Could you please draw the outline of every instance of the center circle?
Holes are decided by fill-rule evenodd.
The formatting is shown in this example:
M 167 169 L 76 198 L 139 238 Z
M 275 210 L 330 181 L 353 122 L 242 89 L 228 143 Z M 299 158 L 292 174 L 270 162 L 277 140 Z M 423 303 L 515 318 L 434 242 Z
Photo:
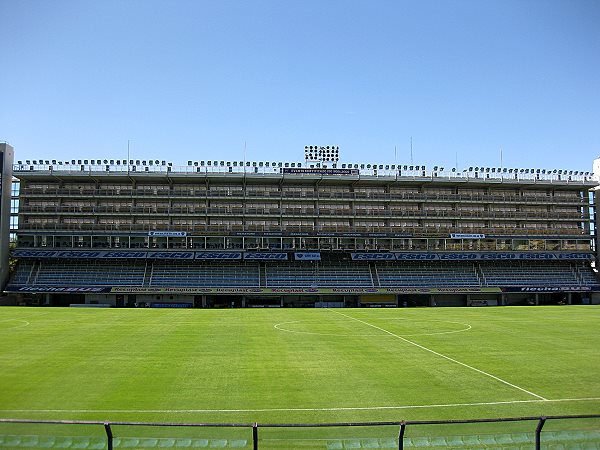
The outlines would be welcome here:
M 21 319 L 7 319 L 3 320 L 0 320 L 0 330 L 7 330 L 19 328 L 24 327 L 29 325 L 29 322 L 25 320 Z
M 320 320 L 303 320 L 283 322 L 273 325 L 277 330 L 300 334 L 343 337 L 360 336 L 388 336 L 392 334 L 399 337 L 426 336 L 448 334 L 467 331 L 471 329 L 471 325 L 465 323 L 443 320 L 430 319 L 387 318 L 383 319 L 372 319 L 373 327 L 361 322 L 349 321 L 345 319 L 324 321 Z

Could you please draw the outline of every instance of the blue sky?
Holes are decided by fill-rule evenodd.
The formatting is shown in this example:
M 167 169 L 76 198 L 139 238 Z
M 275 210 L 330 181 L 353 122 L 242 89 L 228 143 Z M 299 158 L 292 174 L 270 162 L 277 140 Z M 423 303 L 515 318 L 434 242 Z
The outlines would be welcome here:
M 180 165 L 191 159 L 242 160 L 246 142 L 248 161 L 302 161 L 304 145 L 339 145 L 343 162 L 410 163 L 410 140 L 413 136 L 413 163 L 463 168 L 470 165 L 499 166 L 501 148 L 504 166 L 591 170 L 592 160 L 600 154 L 600 2 L 593 0 L 545 1 L 521 0 L 387 1 L 237 0 L 190 1 L 86 0 L 0 0 L 2 31 L 0 42 L 0 140 L 14 145 L 18 159 L 127 158 L 127 141 L 131 140 L 131 157 L 169 160 Z

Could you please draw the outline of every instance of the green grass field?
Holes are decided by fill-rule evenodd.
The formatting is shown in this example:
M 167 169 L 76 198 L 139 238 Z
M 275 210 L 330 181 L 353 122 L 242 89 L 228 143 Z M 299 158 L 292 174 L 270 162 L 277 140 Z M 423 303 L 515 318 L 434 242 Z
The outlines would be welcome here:
M 0 418 L 227 423 L 278 423 L 425 420 L 600 413 L 600 308 L 593 306 L 384 309 L 241 309 L 213 310 L 0 308 Z

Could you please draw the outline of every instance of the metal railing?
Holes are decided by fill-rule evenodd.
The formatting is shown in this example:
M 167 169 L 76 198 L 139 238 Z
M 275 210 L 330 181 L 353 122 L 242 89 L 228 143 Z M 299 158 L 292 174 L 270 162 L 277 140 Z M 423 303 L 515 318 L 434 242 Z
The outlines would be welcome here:
M 12 419 L 0 419 L 0 426 L 14 424 L 22 432 L 24 427 L 69 425 L 99 427 L 103 430 L 102 434 L 95 437 L 100 445 L 108 450 L 123 447 L 131 447 L 132 443 L 123 442 L 124 437 L 116 437 L 115 428 L 126 427 L 208 429 L 242 429 L 249 436 L 246 440 L 237 435 L 230 447 L 259 449 L 262 442 L 268 442 L 269 438 L 261 439 L 260 430 L 275 429 L 314 429 L 311 435 L 319 435 L 317 429 L 332 428 L 355 429 L 359 427 L 390 427 L 397 430 L 392 438 L 386 437 L 387 443 L 386 448 L 395 448 L 402 449 L 417 446 L 421 448 L 451 446 L 456 444 L 445 441 L 443 436 L 432 438 L 409 438 L 407 431 L 422 426 L 428 427 L 446 425 L 454 426 L 465 425 L 502 424 L 502 434 L 486 431 L 481 434 L 453 435 L 448 436 L 461 439 L 462 445 L 483 445 L 494 440 L 495 446 L 502 439 L 506 445 L 513 438 L 512 444 L 530 445 L 539 450 L 543 445 L 562 445 L 568 448 L 583 444 L 600 444 L 600 413 L 587 415 L 567 415 L 451 420 L 329 423 L 297 424 L 221 423 L 178 423 L 99 421 L 51 420 Z M 544 436 L 544 426 L 550 421 L 582 420 L 584 419 L 598 419 L 594 426 L 585 430 L 571 430 L 549 431 Z M 314 439 L 319 448 L 347 448 L 346 443 L 360 447 L 361 441 L 373 441 L 379 438 L 351 438 L 340 436 L 336 438 L 330 436 L 325 438 Z M 21 447 L 19 437 L 27 438 L 27 448 L 37 448 L 48 447 L 48 442 L 35 441 L 33 434 L 0 435 L 4 442 L 12 440 L 15 449 Z M 148 440 L 141 447 L 157 447 L 174 446 L 176 438 L 152 437 L 146 435 L 142 438 L 128 438 L 126 439 Z M 536 424 L 528 432 L 512 433 L 507 423 L 532 422 Z M 69 442 L 77 448 L 81 448 L 82 443 L 75 442 L 73 437 L 67 437 L 64 442 Z M 61 448 L 71 448 L 63 443 L 55 437 L 53 442 Z M 218 440 L 223 444 L 223 433 L 218 433 Z M 295 441 L 293 436 L 285 440 L 289 442 Z M 394 440 L 394 447 L 389 446 L 390 440 Z M 186 446 L 192 446 L 191 442 L 187 442 Z M 80 440 L 86 438 L 79 436 Z M 307 446 L 304 442 L 303 449 Z

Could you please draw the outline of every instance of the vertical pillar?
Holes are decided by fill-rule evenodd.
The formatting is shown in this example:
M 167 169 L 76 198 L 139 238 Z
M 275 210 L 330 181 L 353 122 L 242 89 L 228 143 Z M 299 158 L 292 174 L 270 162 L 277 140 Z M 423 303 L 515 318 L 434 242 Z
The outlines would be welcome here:
M 567 294 L 567 304 L 570 305 L 572 304 L 572 293 L 570 292 L 568 293 Z
M 537 293 L 535 293 L 535 305 L 538 306 L 539 304 L 539 294 Z
M 430 295 L 429 306 L 432 307 L 437 306 L 436 300 L 435 299 L 435 295 L 433 294 Z
M 13 147 L 5 143 L 1 143 L 0 146 L 0 292 L 4 290 L 5 286 L 8 281 L 9 271 L 9 254 L 10 232 L 11 196 L 12 184 L 12 170 L 14 155 Z
M 206 308 L 207 306 L 207 304 L 206 295 L 202 295 L 202 299 L 201 300 L 202 304 L 202 308 Z

